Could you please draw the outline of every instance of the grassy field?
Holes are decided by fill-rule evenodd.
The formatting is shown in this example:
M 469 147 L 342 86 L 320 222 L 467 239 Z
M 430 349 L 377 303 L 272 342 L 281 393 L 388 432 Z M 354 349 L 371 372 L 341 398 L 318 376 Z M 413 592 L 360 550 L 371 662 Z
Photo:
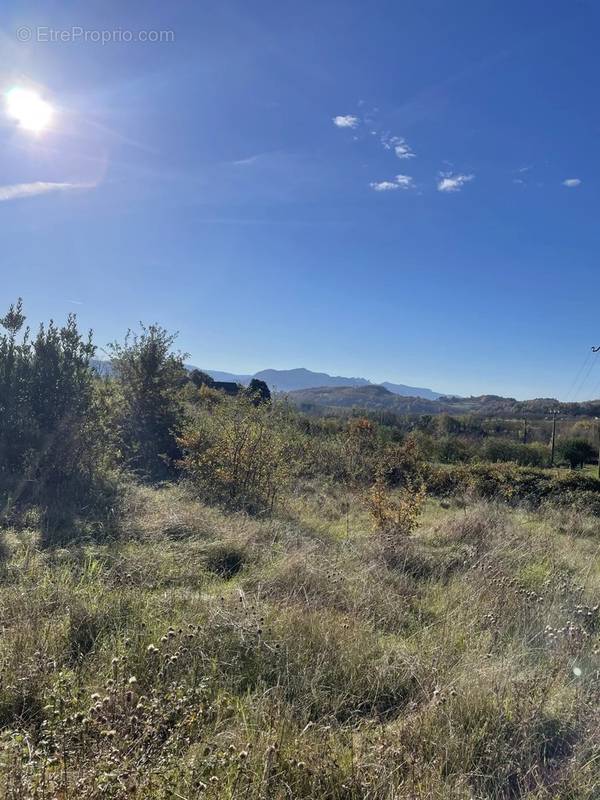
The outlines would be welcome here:
M 119 542 L 41 551 L 36 530 L 9 531 L 4 537 L 0 590 L 0 719 L 2 726 L 0 796 L 9 800 L 27 798 L 361 798 L 596 798 L 600 792 L 599 656 L 600 520 L 569 510 L 528 513 L 492 505 L 428 501 L 416 533 L 400 548 L 392 565 L 384 556 L 360 497 L 307 483 L 288 503 L 286 512 L 264 520 L 224 513 L 200 504 L 181 487 L 131 488 Z

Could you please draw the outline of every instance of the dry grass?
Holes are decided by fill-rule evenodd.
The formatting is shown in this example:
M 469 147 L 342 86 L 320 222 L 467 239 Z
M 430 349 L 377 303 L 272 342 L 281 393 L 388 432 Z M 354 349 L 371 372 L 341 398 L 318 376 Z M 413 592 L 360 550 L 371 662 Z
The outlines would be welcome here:
M 0 796 L 13 800 L 217 798 L 325 798 L 333 800 L 441 798 L 508 798 L 593 800 L 600 793 L 599 724 L 600 572 L 593 560 L 598 548 L 597 525 L 583 514 L 547 511 L 537 516 L 484 503 L 459 509 L 430 504 L 393 567 L 382 557 L 359 499 L 334 488 L 315 487 L 295 496 L 284 516 L 260 520 L 225 514 L 200 504 L 181 487 L 131 490 L 121 541 L 54 551 L 39 550 L 35 531 L 8 532 L 0 582 L 0 725 Z

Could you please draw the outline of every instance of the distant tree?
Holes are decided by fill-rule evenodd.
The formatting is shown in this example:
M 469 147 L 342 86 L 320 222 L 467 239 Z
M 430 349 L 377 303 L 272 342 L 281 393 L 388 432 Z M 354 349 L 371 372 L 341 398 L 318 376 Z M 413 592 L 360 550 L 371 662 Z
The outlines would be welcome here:
M 189 374 L 189 380 L 193 383 L 196 388 L 203 386 L 213 387 L 215 383 L 214 379 L 208 374 L 198 369 L 193 369 Z
M 437 424 L 439 435 L 443 436 L 446 435 L 456 435 L 462 432 L 463 426 L 461 420 L 447 414 L 443 414 L 438 417 Z
M 473 454 L 473 448 L 464 440 L 455 436 L 443 436 L 437 443 L 437 457 L 443 463 L 461 463 L 468 462 L 471 458 Z
M 418 417 L 416 422 L 416 426 L 418 430 L 425 432 L 430 434 L 435 432 L 436 426 L 436 421 L 432 414 L 423 414 Z
M 582 439 L 573 438 L 559 441 L 557 447 L 557 454 L 560 460 L 568 463 L 571 468 L 583 467 L 587 463 L 593 461 L 597 456 L 597 451 L 586 441 Z
M 120 388 L 122 399 L 118 422 L 123 451 L 128 466 L 150 479 L 157 480 L 165 478 L 172 472 L 174 460 L 181 456 L 176 438 L 180 432 L 183 415 L 182 397 L 179 390 L 189 380 L 184 364 L 185 355 L 172 350 L 176 335 L 170 334 L 156 323 L 147 327 L 143 326 L 140 334 L 128 332 L 124 344 L 113 343 L 109 348 L 113 371 Z
M 524 444 L 519 442 L 515 442 L 503 437 L 490 437 L 485 442 L 482 448 L 481 455 L 485 460 L 493 462 L 514 462 L 522 466 L 546 466 L 549 458 L 548 448 L 540 444 Z
M 246 390 L 246 393 L 250 398 L 254 404 L 258 405 L 264 403 L 269 403 L 271 400 L 271 394 L 268 386 L 265 381 L 256 378 L 252 378 L 249 385 Z

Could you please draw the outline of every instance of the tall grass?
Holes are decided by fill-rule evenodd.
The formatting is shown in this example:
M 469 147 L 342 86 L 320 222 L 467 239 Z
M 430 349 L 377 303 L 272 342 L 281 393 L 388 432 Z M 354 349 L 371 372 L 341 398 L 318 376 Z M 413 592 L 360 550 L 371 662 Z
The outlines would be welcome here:
M 384 558 L 360 498 L 327 488 L 295 498 L 293 514 L 260 519 L 209 509 L 181 488 L 132 488 L 129 493 L 119 541 L 50 551 L 40 548 L 36 530 L 8 531 L 0 581 L 0 795 L 8 800 L 84 798 L 329 798 L 337 800 L 420 798 L 596 798 L 600 790 L 599 727 L 600 569 L 594 559 L 600 545 L 596 523 L 582 513 L 558 511 L 533 514 L 487 503 L 445 508 L 429 500 L 417 529 L 404 541 L 401 560 Z M 327 510 L 319 525 L 314 521 L 319 507 Z

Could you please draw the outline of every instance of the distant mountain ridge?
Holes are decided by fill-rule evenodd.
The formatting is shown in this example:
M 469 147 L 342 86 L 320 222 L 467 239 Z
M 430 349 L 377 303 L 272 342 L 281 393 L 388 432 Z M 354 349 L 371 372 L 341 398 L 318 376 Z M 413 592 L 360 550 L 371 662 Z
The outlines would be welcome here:
M 288 392 L 325 387 L 357 387 L 382 386 L 393 394 L 408 397 L 418 397 L 431 400 L 436 400 L 443 395 L 428 388 L 386 382 L 382 384 L 375 384 L 365 378 L 359 377 L 353 377 L 333 376 L 326 373 L 314 372 L 305 368 L 296 368 L 287 370 L 266 369 L 258 372 L 253 375 L 243 375 L 208 369 L 202 369 L 216 380 L 236 381 L 246 385 L 253 378 L 264 380 L 272 391 Z
M 284 393 L 319 388 L 345 388 L 374 387 L 381 386 L 393 394 L 405 397 L 413 397 L 431 400 L 436 400 L 444 395 L 427 388 L 385 382 L 381 384 L 375 384 L 365 378 L 359 377 L 332 376 L 326 373 L 312 371 L 305 368 L 295 368 L 287 370 L 266 369 L 252 374 L 238 374 L 225 371 L 201 368 L 216 381 L 229 381 L 247 385 L 254 378 L 265 381 L 271 390 Z M 93 359 L 91 364 L 100 375 L 110 375 L 111 371 L 110 361 Z M 194 365 L 186 365 L 189 370 L 196 369 Z
M 207 369 L 202 370 L 216 380 L 236 382 L 246 386 L 253 377 L 264 380 L 272 391 L 285 392 L 292 403 L 306 410 L 317 408 L 358 408 L 404 414 L 437 414 L 444 413 L 460 415 L 473 414 L 502 417 L 534 418 L 545 417 L 554 409 L 560 409 L 561 413 L 570 416 L 591 416 L 600 418 L 600 399 L 581 402 L 564 403 L 554 398 L 538 398 L 519 401 L 514 398 L 491 395 L 465 397 L 451 394 L 441 394 L 429 389 L 385 382 L 381 384 L 374 384 L 364 378 L 350 378 L 313 372 L 304 368 L 287 370 L 264 370 L 251 375 Z M 106 360 L 92 359 L 91 365 L 100 375 L 109 376 L 112 371 L 110 362 Z M 191 365 L 185 365 L 189 370 L 196 369 Z

